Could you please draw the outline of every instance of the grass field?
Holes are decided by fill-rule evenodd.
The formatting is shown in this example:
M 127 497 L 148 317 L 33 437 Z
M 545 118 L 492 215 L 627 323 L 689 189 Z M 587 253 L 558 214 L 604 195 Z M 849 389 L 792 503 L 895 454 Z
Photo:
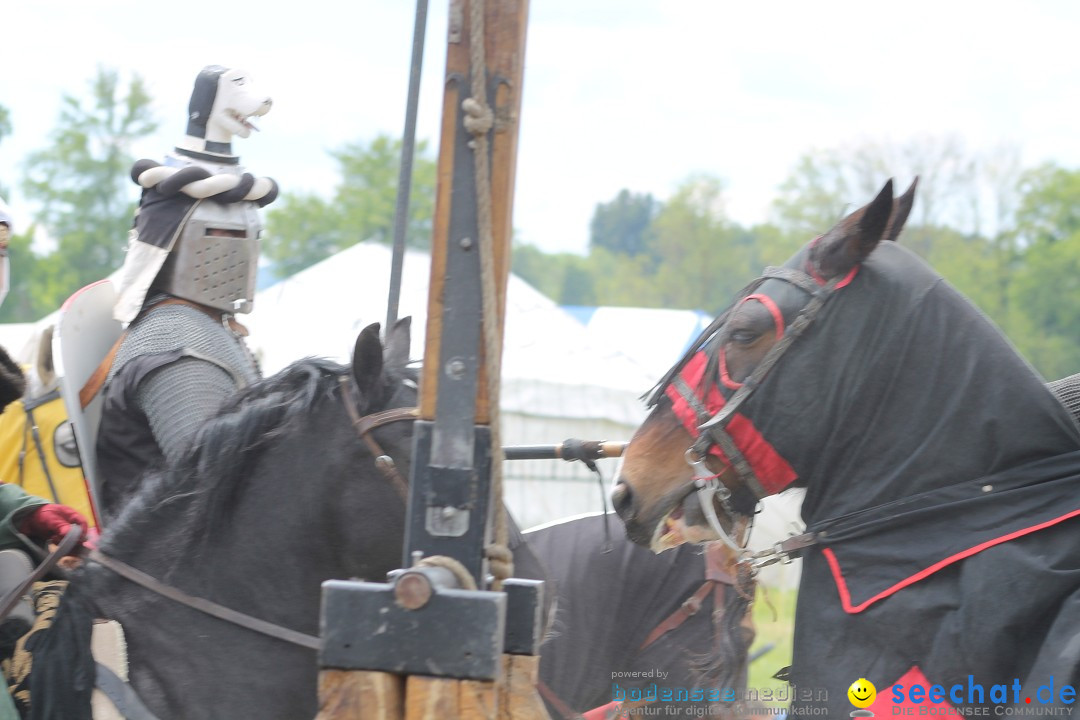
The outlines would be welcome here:
M 751 649 L 751 656 L 767 647 L 772 646 L 750 665 L 747 690 L 782 690 L 787 684 L 772 677 L 778 670 L 791 664 L 792 652 L 792 638 L 797 590 L 793 588 L 784 590 L 760 587 L 752 611 L 757 635 Z

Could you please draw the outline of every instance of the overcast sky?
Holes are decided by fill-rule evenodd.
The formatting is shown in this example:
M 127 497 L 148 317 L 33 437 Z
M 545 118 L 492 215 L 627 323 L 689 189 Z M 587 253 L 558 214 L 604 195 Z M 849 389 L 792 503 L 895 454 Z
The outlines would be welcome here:
M 1072 167 L 1080 165 L 1080 114 L 1076 102 L 1080 73 L 1080 2 L 924 2 L 889 3 L 831 0 L 754 2 L 718 0 L 533 0 L 530 12 L 514 224 L 520 237 L 549 251 L 585 251 L 591 211 L 623 188 L 667 198 L 678 183 L 696 172 L 724 178 L 730 214 L 746 225 L 766 219 L 767 204 L 800 155 L 820 146 L 957 134 L 972 151 L 1015 144 L 1028 165 L 1048 159 Z M 0 182 L 16 187 L 24 154 L 45 146 L 57 118 L 61 93 L 84 94 L 98 65 L 141 74 L 151 89 L 162 130 L 134 154 L 158 159 L 183 136 L 187 98 L 196 73 L 208 63 L 242 67 L 275 100 L 272 112 L 258 123 L 263 132 L 233 145 L 250 172 L 275 177 L 284 191 L 330 192 L 338 176 L 328 150 L 384 133 L 399 135 L 403 126 L 415 0 L 364 0 L 279 3 L 83 1 L 6 2 L 0 48 L 0 103 L 10 110 L 14 134 L 0 142 Z M 437 142 L 448 0 L 431 0 L 417 136 Z M 26 204 L 16 191 L 8 200 L 17 218 L 28 218 Z

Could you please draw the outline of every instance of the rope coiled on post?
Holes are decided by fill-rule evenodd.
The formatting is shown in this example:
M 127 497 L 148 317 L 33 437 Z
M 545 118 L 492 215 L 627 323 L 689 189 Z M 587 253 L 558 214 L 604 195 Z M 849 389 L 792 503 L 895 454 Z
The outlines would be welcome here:
M 488 368 L 500 368 L 502 347 L 499 326 L 502 310 L 499 306 L 495 267 L 488 135 L 494 127 L 494 114 L 487 102 L 487 73 L 484 42 L 485 36 L 485 0 L 470 0 L 470 54 L 471 96 L 462 102 L 465 127 L 472 136 L 471 147 L 474 159 L 478 228 L 478 248 L 481 270 L 483 346 Z M 494 579 L 493 589 L 500 590 L 503 580 L 513 574 L 513 556 L 507 545 L 508 530 L 503 500 L 503 457 L 500 426 L 500 376 L 497 371 L 485 373 L 491 441 L 491 464 L 492 502 L 494 509 L 494 542 L 485 549 Z

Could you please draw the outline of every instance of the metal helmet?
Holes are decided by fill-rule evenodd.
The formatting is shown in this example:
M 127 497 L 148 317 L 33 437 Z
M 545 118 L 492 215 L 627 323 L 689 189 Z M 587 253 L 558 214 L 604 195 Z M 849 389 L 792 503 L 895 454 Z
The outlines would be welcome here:
M 220 203 L 212 199 L 204 199 L 196 204 L 177 234 L 173 246 L 151 286 L 171 295 L 227 312 L 246 313 L 252 311 L 260 246 L 259 237 L 262 227 L 255 202 Z

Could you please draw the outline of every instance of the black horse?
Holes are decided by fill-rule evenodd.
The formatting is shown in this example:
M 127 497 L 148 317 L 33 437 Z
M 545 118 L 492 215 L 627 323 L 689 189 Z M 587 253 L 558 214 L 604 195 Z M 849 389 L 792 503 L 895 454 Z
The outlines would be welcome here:
M 878 698 L 868 709 L 879 716 L 921 707 L 942 714 L 952 705 L 999 715 L 1034 708 L 1065 712 L 1080 677 L 1080 526 L 1080 434 L 1076 422 L 994 325 L 919 258 L 894 242 L 911 207 L 914 188 L 894 202 L 891 181 L 871 203 L 850 215 L 779 268 L 769 269 L 702 337 L 662 381 L 651 399 L 656 407 L 631 441 L 613 500 L 633 539 L 656 549 L 736 532 L 732 520 L 751 514 L 758 498 L 794 485 L 807 488 L 802 514 L 809 531 L 798 600 L 791 677 L 798 689 L 792 715 L 843 715 L 869 701 L 846 693 L 858 680 L 876 685 Z
M 557 599 L 549 638 L 541 649 L 540 692 L 554 718 L 568 718 L 617 701 L 626 710 L 646 698 L 663 705 L 666 717 L 735 717 L 745 689 L 748 651 L 754 636 L 749 611 L 755 588 L 750 577 L 736 577 L 733 556 L 718 542 L 704 548 L 689 546 L 658 556 L 628 541 L 616 518 L 592 515 L 551 524 L 524 534 L 529 547 L 544 564 Z
M 354 402 L 359 415 L 416 404 L 415 374 L 405 369 L 410 328 L 404 320 L 390 333 L 384 357 L 377 324 L 363 330 L 357 340 L 351 369 L 317 358 L 301 361 L 277 375 L 244 391 L 199 432 L 190 455 L 176 466 L 147 476 L 139 491 L 101 538 L 100 551 L 187 593 L 309 635 L 318 635 L 320 584 L 330 578 L 360 578 L 383 582 L 387 572 L 401 565 L 405 504 L 395 485 L 377 470 L 369 446 L 358 437 L 344 403 Z M 132 685 L 150 709 L 161 718 L 313 718 L 317 703 L 317 662 L 314 650 L 266 636 L 208 616 L 134 584 L 94 561 L 75 573 L 52 629 L 33 640 L 32 718 L 87 719 L 95 669 L 85 647 L 92 617 L 120 620 L 126 635 Z M 399 473 L 408 477 L 412 423 L 397 422 L 372 431 L 379 446 L 396 461 Z
M 26 379 L 21 369 L 4 348 L 0 346 L 0 411 L 12 402 L 22 397 L 26 388 Z

